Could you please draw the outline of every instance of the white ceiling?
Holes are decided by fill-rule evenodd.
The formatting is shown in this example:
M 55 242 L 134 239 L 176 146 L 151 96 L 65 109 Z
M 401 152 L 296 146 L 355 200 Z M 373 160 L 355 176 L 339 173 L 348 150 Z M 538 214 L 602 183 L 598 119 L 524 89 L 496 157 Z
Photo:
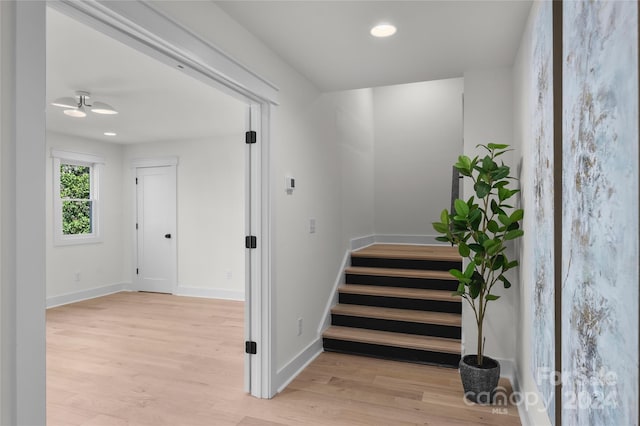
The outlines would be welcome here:
M 323 91 L 332 91 L 406 83 L 456 77 L 461 77 L 465 70 L 483 68 L 511 66 L 524 29 L 531 4 L 530 0 L 502 1 L 449 1 L 215 1 L 222 9 L 261 40 Z M 369 35 L 370 27 L 381 22 L 391 23 L 399 27 L 396 35 L 387 39 L 377 39 Z
M 512 65 L 532 1 L 268 1 L 217 1 L 218 5 L 323 91 L 332 91 L 406 83 L 462 76 L 464 70 Z M 64 115 L 61 109 L 47 105 L 47 130 L 81 137 L 120 143 L 128 143 L 209 138 L 238 131 L 229 123 L 237 120 L 242 103 L 173 68 L 143 54 L 48 7 L 47 23 L 47 101 L 73 95 L 76 90 L 90 91 L 93 100 L 107 102 L 121 112 L 113 117 L 90 113 L 85 119 L 75 119 Z M 369 35 L 370 26 L 383 21 L 394 23 L 398 28 L 397 35 L 387 39 L 375 39 Z M 104 136 L 104 131 L 117 131 L 117 138 Z
M 93 100 L 109 103 L 119 111 L 119 115 L 109 116 L 88 113 L 86 118 L 72 118 L 63 114 L 63 109 L 47 105 L 47 130 L 97 140 L 120 143 L 132 143 L 211 138 L 216 136 L 234 134 L 244 127 L 244 104 L 237 100 L 183 73 L 139 52 L 48 7 L 47 16 L 47 99 L 48 103 L 59 97 L 73 96 L 76 90 L 90 91 Z M 115 131 L 119 136 L 111 137 L 102 135 L 106 131 Z

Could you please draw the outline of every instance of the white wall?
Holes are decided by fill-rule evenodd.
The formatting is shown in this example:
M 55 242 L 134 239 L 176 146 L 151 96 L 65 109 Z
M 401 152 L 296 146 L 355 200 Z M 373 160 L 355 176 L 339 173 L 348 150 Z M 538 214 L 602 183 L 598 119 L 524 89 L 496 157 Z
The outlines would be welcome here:
M 530 425 L 549 425 L 550 421 L 533 377 L 531 361 L 531 332 L 533 328 L 531 321 L 532 316 L 530 311 L 533 305 L 531 288 L 534 284 L 530 277 L 534 276 L 531 272 L 532 241 L 536 238 L 533 215 L 525 214 L 523 222 L 524 235 L 520 243 L 521 248 L 519 272 L 519 285 L 513 287 L 518 295 L 515 306 L 518 314 L 516 323 L 517 337 L 517 348 L 515 357 L 518 368 L 520 392 L 530 394 L 529 401 L 538 401 L 539 403 L 527 407 L 526 417 Z M 532 187 L 533 183 L 532 171 L 533 165 L 527 156 L 534 141 L 531 132 L 531 117 L 533 113 L 530 107 L 533 103 L 530 97 L 530 90 L 532 75 L 532 65 L 530 61 L 533 47 L 532 32 L 532 27 L 536 17 L 540 12 L 540 2 L 534 2 L 528 19 L 527 26 L 523 35 L 513 69 L 513 146 L 515 150 L 512 156 L 516 159 L 522 158 L 522 187 Z
M 327 108 L 333 116 L 331 128 L 334 132 L 329 141 L 337 144 L 338 149 L 337 153 L 340 170 L 340 185 L 342 213 L 342 240 L 341 247 L 347 249 L 350 238 L 374 234 L 374 132 L 373 89 L 359 89 L 357 90 L 336 92 L 323 95 L 323 100 L 329 103 Z
M 511 145 L 513 136 L 512 87 L 512 70 L 508 68 L 471 71 L 464 73 L 464 154 L 471 157 L 482 153 L 474 147 L 478 144 L 494 143 Z M 486 338 L 485 353 L 494 358 L 509 360 L 514 360 L 516 353 L 516 324 L 518 316 L 517 311 L 517 277 L 513 276 L 509 278 L 513 284 L 512 288 L 506 290 L 500 287 L 494 293 L 501 296 L 500 300 L 489 304 L 485 320 L 483 333 Z M 465 353 L 476 353 L 477 329 L 472 310 L 464 302 L 463 315 L 463 344 Z M 463 199 L 468 199 L 474 192 L 469 179 L 463 179 Z M 511 155 L 505 155 L 502 160 L 511 167 L 511 174 L 517 177 L 517 167 Z M 510 258 L 515 258 L 515 254 L 510 250 Z
M 122 187 L 123 171 L 122 163 L 123 157 L 123 148 L 119 145 L 47 132 L 46 185 L 46 249 L 47 297 L 49 304 L 58 302 L 65 303 L 64 296 L 69 296 L 74 299 L 73 293 L 81 295 L 88 290 L 131 282 L 125 279 L 122 261 L 123 239 Z M 94 155 L 104 158 L 105 162 L 100 171 L 100 222 L 102 241 L 98 243 L 61 246 L 54 246 L 53 209 L 53 160 L 51 156 L 51 149 Z M 75 281 L 75 273 L 80 273 L 80 281 Z
M 132 159 L 167 157 L 178 157 L 177 174 L 177 200 L 178 294 L 244 300 L 245 284 L 245 250 L 244 246 L 245 226 L 245 153 L 244 134 L 245 106 L 239 102 L 235 114 L 235 121 L 229 123 L 229 135 L 218 137 L 212 140 L 181 141 L 137 144 L 126 146 L 124 156 L 122 192 L 125 203 L 124 234 L 125 246 L 124 254 L 125 274 L 131 279 L 135 267 L 132 263 L 135 256 L 133 250 L 134 206 L 134 188 L 135 170 L 131 166 Z
M 272 109 L 271 149 L 272 215 L 272 281 L 276 353 L 275 358 L 276 370 L 282 372 L 272 385 L 275 389 L 288 378 L 286 367 L 294 364 L 306 356 L 310 347 L 320 347 L 316 330 L 322 320 L 323 302 L 328 300 L 345 248 L 343 242 L 354 236 L 351 232 L 362 232 L 362 229 L 342 229 L 341 187 L 337 145 L 332 139 L 335 116 L 331 103 L 324 99 L 316 88 L 275 54 L 260 41 L 211 2 L 183 2 L 158 2 L 154 4 L 197 34 L 218 47 L 279 87 L 279 105 Z M 296 178 L 297 189 L 290 196 L 285 192 L 284 178 L 289 173 Z M 308 234 L 308 220 L 313 217 L 317 219 L 317 233 Z M 303 318 L 303 334 L 297 337 L 297 318 Z
M 462 153 L 462 95 L 465 81 L 460 78 L 373 88 L 375 120 L 375 234 L 392 235 L 435 235 L 431 223 L 439 220 L 440 212 L 450 206 L 452 165 Z
M 12 336 L 15 332 L 9 328 L 10 323 L 7 319 L 8 311 L 7 306 L 9 298 L 7 293 L 10 288 L 8 284 L 7 270 L 8 262 L 5 238 L 5 231 L 8 217 L 7 206 L 7 181 L 6 177 L 7 147 L 10 143 L 10 103 L 13 97 L 10 91 L 12 86 L 9 65 L 10 61 L 9 48 L 11 42 L 10 33 L 12 29 L 12 24 L 9 15 L 12 5 L 8 2 L 0 2 L 0 192 L 2 196 L 0 203 L 1 218 L 0 223 L 0 332 L 2 339 L 0 346 L 0 424 L 9 424 L 10 420 L 9 416 L 10 410 L 5 409 L 5 404 L 11 404 L 9 372 L 10 347 L 14 339 Z

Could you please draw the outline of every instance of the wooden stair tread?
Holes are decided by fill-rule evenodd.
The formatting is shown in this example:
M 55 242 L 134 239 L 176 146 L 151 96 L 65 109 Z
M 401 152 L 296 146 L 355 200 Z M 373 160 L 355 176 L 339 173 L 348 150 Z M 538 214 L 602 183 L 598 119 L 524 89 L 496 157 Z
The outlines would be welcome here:
M 449 280 L 457 280 L 447 271 L 416 270 L 408 269 L 385 268 L 365 267 L 355 267 L 351 266 L 346 268 L 345 271 L 347 274 L 360 275 L 383 276 L 392 277 L 415 278 Z
M 461 342 L 457 339 L 452 339 L 382 331 L 338 326 L 331 326 L 323 333 L 323 337 L 329 339 L 349 341 L 379 345 L 398 347 L 435 352 L 441 352 L 455 354 L 461 354 Z
M 443 290 L 436 290 L 400 287 L 392 287 L 352 284 L 347 284 L 338 289 L 339 293 L 343 293 L 387 297 L 413 299 L 432 300 L 437 301 L 460 302 L 462 297 L 457 296 L 453 296 L 451 291 Z
M 462 261 L 457 248 L 444 245 L 440 246 L 436 245 L 412 245 L 390 244 L 376 244 L 354 251 L 350 254 L 354 257 L 379 258 L 419 260 L 450 261 Z
M 441 325 L 461 327 L 461 314 L 424 311 L 391 308 L 346 304 L 339 304 L 331 309 L 332 314 L 388 320 Z

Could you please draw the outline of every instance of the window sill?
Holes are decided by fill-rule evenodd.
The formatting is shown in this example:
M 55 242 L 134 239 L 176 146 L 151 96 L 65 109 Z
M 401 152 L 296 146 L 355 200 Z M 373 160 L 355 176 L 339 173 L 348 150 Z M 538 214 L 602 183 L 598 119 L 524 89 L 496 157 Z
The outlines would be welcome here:
M 70 246 L 75 245 L 98 244 L 103 242 L 102 237 L 98 236 L 86 236 L 66 237 L 62 237 L 56 236 L 54 239 L 54 246 Z

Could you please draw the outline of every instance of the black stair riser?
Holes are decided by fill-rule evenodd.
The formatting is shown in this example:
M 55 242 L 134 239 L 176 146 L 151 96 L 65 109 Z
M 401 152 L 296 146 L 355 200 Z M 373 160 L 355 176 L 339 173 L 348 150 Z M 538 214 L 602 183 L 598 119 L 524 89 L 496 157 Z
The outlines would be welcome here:
M 340 340 L 323 338 L 323 343 L 325 350 L 350 354 L 361 355 L 392 360 L 430 364 L 454 368 L 458 368 L 461 356 L 457 354 L 452 354 L 440 352 L 435 352 L 372 344 Z
M 461 339 L 461 328 L 458 326 L 451 326 L 436 324 L 430 324 L 402 321 L 374 318 L 332 314 L 332 325 L 347 327 L 359 328 L 409 334 L 438 337 L 457 339 Z
M 373 258 L 359 257 L 351 257 L 351 266 L 364 267 L 393 268 L 400 269 L 427 270 L 434 270 L 447 271 L 454 268 L 461 270 L 461 262 L 457 261 L 418 260 L 406 259 Z
M 347 273 L 344 281 L 348 284 L 372 285 L 397 287 L 414 288 L 426 289 L 455 291 L 458 285 L 457 281 L 425 278 L 395 277 L 369 275 L 351 274 Z
M 345 293 L 339 293 L 339 303 L 344 304 L 348 304 L 383 307 L 390 308 L 415 310 L 462 314 L 462 306 L 461 302 L 442 301 L 421 299 L 406 298 L 402 298 Z

